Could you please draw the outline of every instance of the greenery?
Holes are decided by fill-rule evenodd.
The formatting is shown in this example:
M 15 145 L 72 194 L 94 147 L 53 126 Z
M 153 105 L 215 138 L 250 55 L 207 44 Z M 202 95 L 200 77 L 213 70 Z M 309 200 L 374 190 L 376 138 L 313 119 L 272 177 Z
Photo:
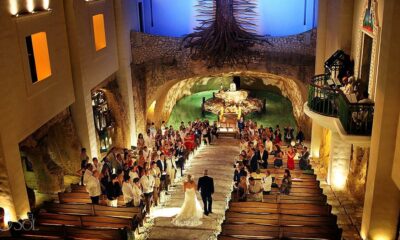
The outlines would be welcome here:
M 296 123 L 293 114 L 291 101 L 279 94 L 263 90 L 253 90 L 250 94 L 254 97 L 261 99 L 266 99 L 266 112 L 260 113 L 253 113 L 246 116 L 246 119 L 250 119 L 265 127 L 274 126 L 278 124 L 282 127 L 289 125 L 296 127 Z M 187 96 L 178 101 L 173 110 L 168 121 L 168 125 L 172 125 L 175 129 L 179 127 L 181 121 L 188 122 L 198 118 L 201 119 L 207 119 L 211 121 L 217 121 L 217 115 L 206 112 L 205 118 L 202 118 L 201 113 L 201 105 L 203 97 L 207 99 L 212 97 L 213 91 L 202 91 L 189 96 Z

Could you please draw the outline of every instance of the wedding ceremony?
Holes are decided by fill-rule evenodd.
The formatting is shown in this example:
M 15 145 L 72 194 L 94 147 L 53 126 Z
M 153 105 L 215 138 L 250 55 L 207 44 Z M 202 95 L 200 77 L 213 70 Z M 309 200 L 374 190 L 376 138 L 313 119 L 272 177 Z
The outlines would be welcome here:
M 0 239 L 122 240 L 400 240 L 400 13 L 400 0 L 0 0 L 0 7 L 0 235 Z

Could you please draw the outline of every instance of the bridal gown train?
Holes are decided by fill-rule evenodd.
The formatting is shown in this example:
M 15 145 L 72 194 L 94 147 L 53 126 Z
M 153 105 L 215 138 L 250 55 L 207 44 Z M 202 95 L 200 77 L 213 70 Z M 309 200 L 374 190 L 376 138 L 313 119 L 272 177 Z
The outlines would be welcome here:
M 200 203 L 197 198 L 196 196 L 196 192 L 194 188 L 189 188 L 191 189 L 186 189 L 184 201 L 179 213 L 178 214 L 172 221 L 173 224 L 177 226 L 197 226 L 202 224 L 202 221 L 200 220 L 203 216 L 203 210 Z

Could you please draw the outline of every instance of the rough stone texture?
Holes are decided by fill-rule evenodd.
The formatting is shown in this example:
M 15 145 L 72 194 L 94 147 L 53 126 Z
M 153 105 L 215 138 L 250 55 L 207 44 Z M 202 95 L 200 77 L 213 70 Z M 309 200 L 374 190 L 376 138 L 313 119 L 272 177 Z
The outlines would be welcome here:
M 0 148 L 0 204 L 1 202 L 0 207 L 2 207 L 5 211 L 5 221 L 11 220 L 10 218 L 11 216 L 15 217 L 13 198 L 12 200 L 11 188 L 10 190 L 9 180 L 6 168 L 4 164 L 3 152 L 1 146 Z
M 362 205 L 364 201 L 366 184 L 366 180 L 367 168 L 369 156 L 369 148 L 361 147 L 354 147 L 351 160 L 350 158 L 350 165 L 349 172 L 347 180 L 347 189 L 348 193 L 354 197 L 354 199 Z
M 320 144 L 319 158 L 315 158 L 314 161 L 315 161 L 315 165 L 313 167 L 316 173 L 319 177 L 319 178 L 325 180 L 326 182 L 328 175 L 328 171 L 330 156 L 330 147 L 332 135 L 331 131 L 329 129 L 323 128 L 322 132 L 321 145 Z
M 204 147 L 199 150 L 191 161 L 189 167 L 184 173 L 194 175 L 196 181 L 202 175 L 204 169 L 209 169 L 209 176 L 214 177 L 215 193 L 213 196 L 213 214 L 206 216 L 202 219 L 203 224 L 197 227 L 176 227 L 171 223 L 172 217 L 159 217 L 154 220 L 154 225 L 150 230 L 149 239 L 173 239 L 188 240 L 197 239 L 199 240 L 216 239 L 216 235 L 220 232 L 220 225 L 224 218 L 227 202 L 231 195 L 232 187 L 233 169 L 234 157 L 239 150 L 238 141 L 234 139 L 218 139 L 213 145 Z M 184 197 L 184 193 L 182 189 L 181 182 L 172 194 L 170 198 L 162 208 L 153 211 L 156 216 L 158 211 L 162 212 L 168 209 L 172 210 L 181 207 Z M 201 203 L 201 199 L 198 193 L 198 198 Z
M 247 66 L 237 66 L 233 69 L 229 67 L 219 68 L 207 68 L 204 62 L 192 60 L 189 55 L 190 51 L 181 47 L 181 38 L 177 38 L 154 36 L 148 35 L 141 33 L 132 32 L 131 36 L 132 46 L 132 74 L 134 97 L 137 97 L 146 92 L 146 97 L 135 102 L 136 117 L 138 129 L 144 129 L 146 122 L 146 109 L 156 100 L 160 101 L 160 97 L 165 101 L 165 95 L 175 83 L 187 79 L 214 76 L 233 72 L 250 71 L 264 74 L 268 72 L 270 76 L 275 75 L 283 80 L 290 79 L 294 81 L 297 85 L 291 87 L 295 89 L 299 88 L 302 95 L 306 95 L 306 84 L 313 75 L 314 71 L 316 32 L 313 30 L 299 35 L 269 39 L 273 44 L 273 46 L 258 46 L 257 49 L 260 53 L 260 59 L 255 60 Z M 184 90 L 178 89 L 181 92 L 185 92 L 186 86 Z M 168 104 L 169 108 L 173 104 Z
M 351 155 L 351 144 L 348 143 L 342 140 L 338 133 L 334 132 L 333 131 L 332 136 L 330 160 L 331 161 L 330 180 L 333 187 L 342 189 L 346 189 L 346 183 L 348 180 L 349 170 L 349 166 Z
M 237 75 L 245 76 L 241 84 L 241 87 L 247 89 L 255 89 L 262 90 L 272 86 L 276 88 L 278 92 L 291 101 L 293 108 L 293 113 L 299 127 L 302 126 L 304 132 L 309 133 L 311 125 L 310 125 L 309 120 L 303 113 L 303 107 L 306 100 L 305 88 L 304 88 L 295 80 L 267 73 L 260 73 L 248 71 L 244 71 L 242 72 L 232 72 L 225 74 L 212 75 L 212 77 L 199 77 L 187 79 L 179 82 L 172 86 L 168 92 L 164 100 L 164 105 L 161 110 L 161 114 L 159 114 L 159 121 L 168 119 L 171 112 L 177 101 L 183 97 L 196 93 L 199 88 L 193 87 L 199 83 L 205 87 L 208 83 L 216 78 L 228 78 Z M 200 90 L 205 91 L 204 87 Z
M 27 184 L 33 184 L 30 187 L 37 190 L 42 193 L 52 193 L 60 191 L 64 189 L 64 183 L 63 178 L 64 174 L 75 174 L 80 167 L 80 161 L 79 157 L 81 144 L 78 139 L 69 110 L 65 110 L 36 131 L 26 139 L 20 143 L 20 148 L 23 154 L 32 162 L 34 174 L 25 174 L 25 177 L 33 177 L 36 179 L 27 179 Z
M 107 99 L 108 105 L 110 109 L 115 122 L 115 126 L 114 131 L 111 137 L 112 137 L 113 146 L 121 148 L 128 147 L 130 140 L 130 131 L 128 123 L 129 118 L 124 106 L 122 97 L 120 93 L 119 88 L 117 81 L 114 80 L 109 82 L 103 87 L 100 89 L 104 92 Z M 97 144 L 100 146 L 100 143 Z

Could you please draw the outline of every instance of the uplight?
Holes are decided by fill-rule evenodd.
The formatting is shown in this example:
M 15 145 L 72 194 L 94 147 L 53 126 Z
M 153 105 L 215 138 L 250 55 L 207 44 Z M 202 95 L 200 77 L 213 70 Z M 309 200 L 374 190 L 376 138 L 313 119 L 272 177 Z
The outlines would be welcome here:
M 11 14 L 13 15 L 17 15 L 18 13 L 18 7 L 17 0 L 9 0 L 9 9 Z
M 29 12 L 33 13 L 34 11 L 34 0 L 27 0 L 26 3 L 26 7 Z
M 50 0 L 43 0 L 42 6 L 44 7 L 42 8 L 48 10 L 49 8 Z

